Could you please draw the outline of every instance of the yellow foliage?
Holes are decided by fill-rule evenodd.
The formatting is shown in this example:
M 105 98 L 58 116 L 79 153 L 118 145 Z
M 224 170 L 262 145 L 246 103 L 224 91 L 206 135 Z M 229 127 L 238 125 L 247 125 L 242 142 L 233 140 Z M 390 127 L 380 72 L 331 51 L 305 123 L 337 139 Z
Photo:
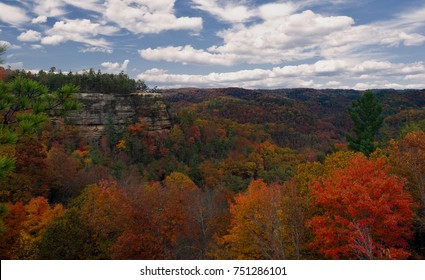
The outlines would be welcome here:
M 126 141 L 123 139 L 121 139 L 121 141 L 120 139 L 116 145 L 117 148 L 121 150 L 124 150 L 126 147 Z

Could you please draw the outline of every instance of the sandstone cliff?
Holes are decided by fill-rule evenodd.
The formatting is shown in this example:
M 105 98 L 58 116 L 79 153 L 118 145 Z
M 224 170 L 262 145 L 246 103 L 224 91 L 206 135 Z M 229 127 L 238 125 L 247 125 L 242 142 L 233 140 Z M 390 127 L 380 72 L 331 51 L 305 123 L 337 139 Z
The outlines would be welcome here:
M 149 130 L 159 132 L 170 129 L 171 125 L 170 115 L 161 94 L 153 93 L 110 94 L 92 93 L 77 93 L 78 99 L 82 104 L 82 110 L 73 114 L 68 118 L 68 122 L 81 127 L 82 134 L 88 138 L 98 138 L 104 134 L 107 126 L 112 125 L 119 129 L 123 128 L 127 125 L 144 119 L 149 125 Z

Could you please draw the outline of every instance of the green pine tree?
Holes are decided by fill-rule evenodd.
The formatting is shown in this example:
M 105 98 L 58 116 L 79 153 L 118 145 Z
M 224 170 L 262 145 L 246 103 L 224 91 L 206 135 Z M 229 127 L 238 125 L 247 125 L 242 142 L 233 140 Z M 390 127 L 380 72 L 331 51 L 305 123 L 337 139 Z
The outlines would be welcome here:
M 1 56 L 4 54 L 7 48 L 8 47 L 4 44 L 0 44 L 0 64 L 3 64 L 4 61 Z
M 354 136 L 347 135 L 348 144 L 350 149 L 361 152 L 368 156 L 375 150 L 374 140 L 376 134 L 381 127 L 383 122 L 382 107 L 380 102 L 370 90 L 364 92 L 361 98 L 353 102 L 351 106 L 348 108 L 348 112 L 354 124 Z
M 6 215 L 7 213 L 7 209 L 5 204 L 0 204 L 0 233 L 1 235 L 4 231 L 5 230 L 4 225 L 3 219 Z
M 18 142 L 21 137 L 34 134 L 41 129 L 49 117 L 60 116 L 65 114 L 73 110 L 79 109 L 80 105 L 73 94 L 78 90 L 76 87 L 69 85 L 64 86 L 58 90 L 50 93 L 47 88 L 32 80 L 20 77 L 8 83 L 0 82 L 0 146 L 7 145 L 12 145 Z M 15 159 L 10 155 L 4 154 L 0 154 L 0 179 L 14 168 Z

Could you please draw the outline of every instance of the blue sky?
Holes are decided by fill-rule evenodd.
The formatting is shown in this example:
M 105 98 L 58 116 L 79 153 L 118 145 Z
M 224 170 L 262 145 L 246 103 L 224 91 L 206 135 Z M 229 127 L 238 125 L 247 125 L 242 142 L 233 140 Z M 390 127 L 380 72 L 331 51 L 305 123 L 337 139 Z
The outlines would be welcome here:
M 151 87 L 234 87 L 257 88 L 291 88 L 296 87 L 365 89 L 370 88 L 425 88 L 425 0 L 303 0 L 298 1 L 212 0 L 18 0 L 12 1 L 0 0 L 0 43 L 8 45 L 4 66 L 34 71 L 48 70 L 53 66 L 65 72 L 70 71 L 77 72 L 92 68 L 111 73 L 123 71 L 132 77 L 144 80 Z

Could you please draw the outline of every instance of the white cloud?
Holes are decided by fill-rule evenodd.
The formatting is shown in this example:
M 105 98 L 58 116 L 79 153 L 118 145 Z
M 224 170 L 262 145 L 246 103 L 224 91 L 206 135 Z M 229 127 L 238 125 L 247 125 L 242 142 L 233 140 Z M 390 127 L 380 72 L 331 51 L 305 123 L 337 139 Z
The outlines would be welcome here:
M 34 7 L 33 8 L 34 13 L 41 16 L 51 17 L 55 17 L 60 16 L 66 14 L 66 11 L 64 7 L 64 2 L 61 0 L 33 0 Z
M 78 8 L 90 11 L 98 12 L 99 13 L 103 13 L 105 10 L 105 0 L 63 0 L 66 4 L 71 5 Z
M 3 64 L 0 64 L 0 66 L 5 67 L 9 67 L 13 70 L 20 69 L 18 70 L 24 69 L 24 65 L 23 62 L 7 62 Z
M 106 22 L 113 23 L 136 34 L 157 33 L 168 30 L 190 30 L 198 33 L 202 28 L 202 18 L 198 17 L 176 17 L 174 11 L 174 6 L 175 0 L 163 0 L 159 1 L 155 0 L 83 0 L 36 0 L 31 4 L 25 4 L 30 8 L 39 16 L 40 20 L 44 17 L 59 17 L 64 15 L 69 12 L 67 5 L 86 10 L 98 13 Z M 52 38 L 48 41 L 54 41 Z
M 41 40 L 42 45 L 43 44 L 48 45 L 57 45 L 64 42 L 68 41 L 69 39 L 60 35 L 53 35 L 45 37 Z
M 95 46 L 96 47 L 89 47 L 79 50 L 80 53 L 95 53 L 97 52 L 102 53 L 106 53 L 110 54 L 114 51 L 110 48 L 99 47 Z
M 425 81 L 425 73 L 421 74 L 416 74 L 410 75 L 406 75 L 404 79 L 406 80 L 410 80 Z
M 47 17 L 45 16 L 39 16 L 35 18 L 33 18 L 31 22 L 34 24 L 45 23 L 47 22 Z
M 103 38 L 97 38 L 98 35 L 112 35 L 118 31 L 118 28 L 112 26 L 108 26 L 102 25 L 98 23 L 94 23 L 87 19 L 81 19 L 71 20 L 67 20 L 59 21 L 55 23 L 53 27 L 46 32 L 47 36 L 42 38 L 41 41 L 42 44 L 51 45 L 57 45 L 67 41 L 71 41 L 83 43 L 88 45 L 110 49 L 110 43 Z
M 223 39 L 223 45 L 219 46 L 212 46 L 206 50 L 196 50 L 189 46 L 183 47 L 174 47 L 140 50 L 140 54 L 145 58 L 155 60 L 162 57 L 168 61 L 179 61 L 183 63 L 190 63 L 194 62 L 198 63 L 228 65 L 243 63 L 248 63 L 252 64 L 265 63 L 278 64 L 287 61 L 301 60 L 311 58 L 319 55 L 320 46 L 323 42 L 323 37 L 334 32 L 349 28 L 353 23 L 352 19 L 344 16 L 332 17 L 325 17 L 308 10 L 300 13 L 285 16 L 284 14 L 289 12 L 289 8 L 277 18 L 275 13 L 270 12 L 272 6 L 267 5 L 259 8 L 263 10 L 262 16 L 269 16 L 269 18 L 258 24 L 246 25 L 241 24 L 233 26 L 232 28 L 220 31 L 216 34 Z M 197 57 L 195 58 L 186 54 L 190 52 Z
M 341 82 L 335 81 L 330 81 L 326 83 L 326 87 L 327 86 L 332 88 L 333 87 L 339 87 L 341 84 Z
M 424 83 L 421 75 L 425 75 L 425 67 L 423 63 L 417 63 L 405 64 L 403 63 L 393 64 L 387 61 L 370 61 L 360 62 L 353 60 L 322 60 L 312 64 L 304 64 L 280 67 L 274 67 L 270 69 L 259 69 L 245 70 L 223 73 L 210 73 L 205 75 L 183 74 L 174 74 L 170 73 L 166 70 L 154 68 L 141 73 L 138 78 L 143 80 L 147 83 L 164 87 L 189 87 L 193 86 L 204 87 L 231 87 L 236 86 L 250 88 L 305 87 L 327 88 L 331 87 L 342 88 L 346 88 L 350 85 L 359 89 L 376 88 L 420 88 L 420 85 Z M 367 82 L 362 81 L 361 73 L 369 73 Z
M 8 24 L 18 26 L 29 21 L 29 17 L 27 16 L 26 11 L 18 7 L 4 4 L 5 3 L 0 3 L 0 21 L 2 21 Z
M 149 49 L 140 50 L 139 53 L 141 57 L 150 60 L 163 60 L 169 62 L 183 62 L 184 64 L 188 63 L 201 64 L 227 65 L 231 65 L 235 58 L 231 58 L 228 56 L 221 54 L 216 54 L 207 52 L 203 50 L 194 49 L 192 46 L 188 45 L 186 46 L 157 48 L 155 49 L 147 48 Z
M 244 1 L 192 0 L 194 7 L 208 12 L 221 20 L 227 21 L 234 24 L 229 28 L 220 31 L 215 34 L 223 39 L 221 44 L 211 46 L 205 49 L 195 49 L 192 45 L 149 48 L 139 50 L 139 55 L 148 60 L 200 64 L 214 65 L 261 64 L 267 63 L 276 64 L 315 58 L 330 60 L 340 58 L 361 58 L 365 60 L 376 59 L 373 54 L 373 50 L 377 49 L 382 53 L 382 46 L 393 48 L 400 46 L 417 46 L 425 43 L 425 36 L 420 32 L 425 26 L 425 8 L 414 11 L 407 11 L 391 19 L 365 25 L 356 25 L 352 17 L 322 15 L 309 10 L 301 10 L 311 5 L 319 4 L 319 1 L 278 2 L 261 5 L 256 8 L 251 7 Z M 226 19 L 226 6 L 233 7 L 250 12 L 241 12 L 237 18 L 230 14 Z M 333 4 L 340 4 L 347 1 L 338 1 L 328 0 Z M 257 22 L 243 22 L 256 18 Z M 413 17 L 409 17 L 409 12 L 413 13 Z
M 105 17 L 108 21 L 112 21 L 122 28 L 126 29 L 136 34 L 151 33 L 159 33 L 166 30 L 190 30 L 198 33 L 202 28 L 202 18 L 196 17 L 176 17 L 173 11 L 175 0 L 163 0 L 159 1 L 155 0 L 109 0 L 106 4 Z
M 104 62 L 100 65 L 109 73 L 113 73 L 117 74 L 121 72 L 122 71 L 126 71 L 128 67 L 128 65 L 130 61 L 127 59 L 121 64 L 117 63 L 119 62 L 112 63 L 114 62 Z
M 406 84 L 396 83 L 385 80 L 376 80 L 376 81 L 365 83 L 358 83 L 353 86 L 353 89 L 361 90 L 374 89 L 378 89 L 376 88 L 383 89 L 424 89 L 425 87 L 425 83 Z
M 26 31 L 21 33 L 17 38 L 19 41 L 28 42 L 33 42 L 40 41 L 41 39 L 41 33 L 33 30 L 28 30 Z
M 247 1 L 236 1 L 204 0 L 192 0 L 193 8 L 205 11 L 220 19 L 224 21 L 233 23 L 244 22 L 256 15 L 257 11 L 246 6 L 241 4 Z
M 41 45 L 37 44 L 33 44 L 32 43 L 31 48 L 35 50 L 41 49 L 44 47 Z
M 298 4 L 290 2 L 287 2 L 283 3 L 271 3 L 263 5 L 259 7 L 258 12 L 259 16 L 263 19 L 268 20 L 276 19 L 280 17 L 288 16 L 295 13 L 300 7 L 300 4 Z

